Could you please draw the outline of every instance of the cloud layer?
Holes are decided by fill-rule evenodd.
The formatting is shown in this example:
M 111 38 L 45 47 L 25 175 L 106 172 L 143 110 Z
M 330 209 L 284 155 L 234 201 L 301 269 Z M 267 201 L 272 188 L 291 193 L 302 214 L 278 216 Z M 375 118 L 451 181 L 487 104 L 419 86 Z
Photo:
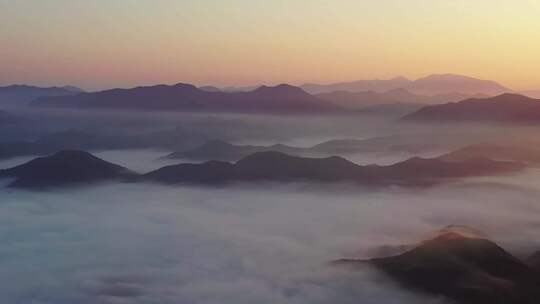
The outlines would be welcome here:
M 347 273 L 327 266 L 327 262 L 342 257 L 367 257 L 379 246 L 414 242 L 431 231 L 450 224 L 473 225 L 518 254 L 540 248 L 539 207 L 536 202 L 540 189 L 530 181 L 540 179 L 540 172 L 532 170 L 518 177 L 503 179 L 478 179 L 426 190 L 407 190 L 396 188 L 379 191 L 351 188 L 345 185 L 331 187 L 307 184 L 222 188 L 169 187 L 147 184 L 105 184 L 93 187 L 49 192 L 2 191 L 0 195 L 0 233 L 2 240 L 0 251 L 0 293 L 5 301 L 11 303 L 247 303 L 438 303 L 439 299 L 419 297 L 395 287 L 379 274 L 368 269 L 358 273 Z

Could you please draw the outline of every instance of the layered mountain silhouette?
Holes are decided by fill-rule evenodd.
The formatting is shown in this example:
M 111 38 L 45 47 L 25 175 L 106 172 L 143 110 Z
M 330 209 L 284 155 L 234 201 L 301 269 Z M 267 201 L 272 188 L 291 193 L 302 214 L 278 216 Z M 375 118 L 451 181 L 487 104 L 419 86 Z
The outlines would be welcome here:
M 11 187 L 28 188 L 46 188 L 56 186 L 61 186 L 96 182 L 114 179 L 127 178 L 135 174 L 123 167 L 105 161 L 96 157 L 89 153 L 82 151 L 61 151 L 52 155 L 44 157 L 37 158 L 18 166 L 8 169 L 0 170 L 0 177 L 14 178 L 15 179 L 10 185 Z
M 190 84 L 177 84 L 172 86 L 161 85 L 128 89 L 116 89 L 90 93 L 84 93 L 73 96 L 47 97 L 41 98 L 32 103 L 36 106 L 53 107 L 92 108 L 145 110 L 201 111 L 216 112 L 290 113 L 316 113 L 339 112 L 343 111 L 337 106 L 321 100 L 307 93 L 300 88 L 284 84 L 273 87 L 262 86 L 252 91 L 246 92 L 226 92 L 202 90 Z
M 322 182 L 345 182 L 360 185 L 384 185 L 427 186 L 450 179 L 474 176 L 510 173 L 525 168 L 521 163 L 484 159 L 469 159 L 462 161 L 448 161 L 436 158 L 432 159 L 414 158 L 388 166 L 369 165 L 363 166 L 355 164 L 343 158 L 335 156 L 322 158 L 312 158 L 293 156 L 278 152 L 258 152 L 243 158 L 235 163 L 219 161 L 210 161 L 198 164 L 189 163 L 167 166 L 140 176 L 120 166 L 104 161 L 85 151 L 70 150 L 58 152 L 49 156 L 39 157 L 24 164 L 8 169 L 0 170 L 0 177 L 13 178 L 12 187 L 38 188 L 95 182 L 111 179 L 124 179 L 148 181 L 170 184 L 184 183 L 210 185 L 240 182 L 290 182 L 299 181 Z
M 432 95 L 453 93 L 472 94 L 483 94 L 492 96 L 504 93 L 511 92 L 511 90 L 501 85 L 494 81 L 487 80 L 483 80 L 461 75 L 449 74 L 436 74 L 418 79 L 409 84 L 406 88 L 412 92 L 418 94 Z
M 316 94 L 340 91 L 357 92 L 366 91 L 383 92 L 406 87 L 412 82 L 408 79 L 403 77 L 394 77 L 396 78 L 388 79 L 360 80 L 348 82 L 344 82 L 329 84 L 318 84 L 310 83 L 299 86 L 310 94 Z
M 5 105 L 10 105 L 14 106 L 19 105 L 26 105 L 37 98 L 41 97 L 56 96 L 63 96 L 74 95 L 82 92 L 82 90 L 78 88 L 69 86 L 63 87 L 40 87 L 25 85 L 12 85 L 8 86 L 0 87 L 0 104 Z
M 403 117 L 403 120 L 416 121 L 438 122 L 451 121 L 460 121 L 479 122 L 483 121 L 500 122 L 530 123 L 540 121 L 540 100 L 531 98 L 521 95 L 508 93 L 489 98 L 476 98 L 464 100 L 456 103 L 450 103 L 439 105 L 427 106 L 415 112 Z
M 300 87 L 312 94 L 328 93 L 338 91 L 358 92 L 367 91 L 371 91 L 379 93 L 397 89 L 405 89 L 411 93 L 431 96 L 443 94 L 465 94 L 470 95 L 479 94 L 483 94 L 491 96 L 509 92 L 511 92 L 511 90 L 493 81 L 483 80 L 461 75 L 449 74 L 434 74 L 413 81 L 402 77 L 385 80 L 364 80 L 331 84 L 327 85 L 310 84 L 306 84 Z
M 481 143 L 479 144 L 471 145 L 440 156 L 441 159 L 452 161 L 460 161 L 483 157 L 495 160 L 509 160 L 525 163 L 540 164 L 540 150 L 532 147 L 525 147 L 517 145 L 508 145 L 485 143 Z
M 531 98 L 540 99 L 540 90 L 525 90 L 527 91 L 522 91 L 518 93 L 527 96 Z
M 308 152 L 310 150 L 305 148 L 295 147 L 279 144 L 267 146 L 247 145 L 237 145 L 219 140 L 211 140 L 198 147 L 184 151 L 170 153 L 165 157 L 171 159 L 211 160 L 226 161 L 235 161 L 254 153 L 268 151 L 274 151 L 294 155 L 301 155 Z
M 309 147 L 298 147 L 281 144 L 276 144 L 267 146 L 253 145 L 237 145 L 219 140 L 211 140 L 198 147 L 184 151 L 174 152 L 167 155 L 166 158 L 175 159 L 207 160 L 236 161 L 251 154 L 258 152 L 263 152 L 274 151 L 296 156 L 321 156 L 344 155 L 359 153 L 363 153 L 378 152 L 390 150 L 397 151 L 411 151 L 422 148 L 413 143 L 409 144 L 401 144 L 393 137 L 377 137 L 368 139 L 338 139 L 326 141 Z
M 434 237 L 423 242 L 406 252 L 393 256 L 368 260 L 341 259 L 334 264 L 354 269 L 359 269 L 368 265 L 373 265 L 406 288 L 439 296 L 443 296 L 458 303 L 467 304 L 491 304 L 495 303 L 514 304 L 530 304 L 537 303 L 540 298 L 540 274 L 536 268 L 529 263 L 518 259 L 493 242 L 480 235 L 463 227 L 449 227 L 437 233 Z
M 223 91 L 219 88 L 214 86 L 207 85 L 209 86 L 203 86 L 199 87 L 199 89 L 204 91 L 211 92 L 219 92 Z
M 171 158 L 201 160 L 215 160 L 236 161 L 254 152 L 269 151 L 278 151 L 293 155 L 306 156 L 315 156 L 346 155 L 360 153 L 381 153 L 403 152 L 415 154 L 423 151 L 434 150 L 440 150 L 462 146 L 463 139 L 448 136 L 444 138 L 431 138 L 427 141 L 424 137 L 410 136 L 389 136 L 364 139 L 339 139 L 331 140 L 309 147 L 297 147 L 278 144 L 266 146 L 244 145 L 235 145 L 217 140 L 208 141 L 208 134 L 193 129 L 175 128 L 176 129 L 154 131 L 145 133 L 118 135 L 95 134 L 75 129 L 52 133 L 41 137 L 33 141 L 10 141 L 0 142 L 0 159 L 19 156 L 38 155 L 45 155 L 62 150 L 84 150 L 89 151 L 119 149 L 137 149 L 154 148 L 173 151 L 175 152 L 166 157 Z
M 176 129 L 155 131 L 137 134 L 113 135 L 95 134 L 78 130 L 68 130 L 49 134 L 41 137 L 33 141 L 12 141 L 0 142 L 0 159 L 19 156 L 38 155 L 45 155 L 62 150 L 91 150 L 136 149 L 156 148 L 170 150 L 184 149 L 194 147 L 202 144 L 206 141 L 204 137 L 191 130 L 185 130 L 181 128 Z
M 473 159 L 457 162 L 434 158 L 430 159 L 414 158 L 388 166 L 369 165 L 365 166 L 358 165 L 340 157 L 312 158 L 293 156 L 278 152 L 258 152 L 241 159 L 235 163 L 216 161 L 211 161 L 200 164 L 182 164 L 163 167 L 147 174 L 142 178 L 152 181 L 166 183 L 184 183 L 223 184 L 235 182 L 272 181 L 280 182 L 285 181 L 342 182 L 348 182 L 363 185 L 430 185 L 448 179 L 483 175 L 500 174 L 512 172 L 523 169 L 523 165 L 515 162 L 493 161 L 485 158 Z
M 330 140 L 308 147 L 298 147 L 281 144 L 275 144 L 266 146 L 258 145 L 238 145 L 219 140 L 214 140 L 208 141 L 201 145 L 191 149 L 170 153 L 164 158 L 177 159 L 204 160 L 236 161 L 251 154 L 258 152 L 273 151 L 298 156 L 343 156 L 361 153 L 373 153 L 398 152 L 417 153 L 422 151 L 440 149 L 446 149 L 448 145 L 454 146 L 453 139 L 448 137 L 440 142 L 414 136 L 407 137 L 399 136 L 388 136 L 384 137 L 376 137 L 365 139 L 338 139 Z
M 370 106 L 392 104 L 409 104 L 422 105 L 437 104 L 460 101 L 470 98 L 479 98 L 488 97 L 487 95 L 481 94 L 474 94 L 452 93 L 439 94 L 431 96 L 427 95 L 416 94 L 406 89 L 400 88 L 384 92 L 368 91 L 355 92 L 343 91 L 337 91 L 325 93 L 322 93 L 315 95 L 319 98 L 350 109 L 363 109 Z
M 364 107 L 354 112 L 363 115 L 376 116 L 389 116 L 398 118 L 416 111 L 425 106 L 425 104 L 417 103 L 384 103 L 386 104 L 375 105 Z

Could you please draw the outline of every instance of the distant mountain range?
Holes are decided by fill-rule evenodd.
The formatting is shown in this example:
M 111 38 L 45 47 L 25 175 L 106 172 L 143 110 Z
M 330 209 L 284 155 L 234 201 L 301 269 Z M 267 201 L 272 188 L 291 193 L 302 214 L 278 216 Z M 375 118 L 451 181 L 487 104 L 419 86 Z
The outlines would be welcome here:
M 72 96 L 45 97 L 39 98 L 32 103 L 34 106 L 47 107 L 66 107 L 84 109 L 116 109 L 149 110 L 195 111 L 212 112 L 237 112 L 260 113 L 292 113 L 296 114 L 309 113 L 321 113 L 344 112 L 340 107 L 319 99 L 307 93 L 300 88 L 284 84 L 273 87 L 262 86 L 252 91 L 244 92 L 226 92 L 202 90 L 192 85 L 186 84 L 178 84 L 170 86 L 161 85 L 146 87 L 139 87 L 131 89 L 116 89 L 90 93 L 83 93 Z
M 219 161 L 210 161 L 199 164 L 186 163 L 164 167 L 140 176 L 120 166 L 104 161 L 84 151 L 62 151 L 48 156 L 37 158 L 24 164 L 8 169 L 0 170 L 0 177 L 14 178 L 11 187 L 36 188 L 89 183 L 113 179 L 148 181 L 167 184 L 186 184 L 221 185 L 239 182 L 322 182 L 326 183 L 345 182 L 365 186 L 401 185 L 406 186 L 427 186 L 451 179 L 473 176 L 500 174 L 518 171 L 524 168 L 522 164 L 515 162 L 495 161 L 484 158 L 467 159 L 462 161 L 448 161 L 436 158 L 430 159 L 414 158 L 388 166 L 369 165 L 363 166 L 355 164 L 341 157 L 311 158 L 293 156 L 278 152 L 258 152 L 245 157 L 235 163 Z
M 263 85 L 247 86 L 243 86 L 235 87 L 237 86 L 218 87 L 210 85 L 206 85 L 208 86 L 201 86 L 198 88 L 205 91 L 214 92 L 246 92 L 255 90 Z
M 385 92 L 386 91 L 403 88 L 407 87 L 412 81 L 403 77 L 396 77 L 396 78 L 380 80 L 379 79 L 371 80 L 360 80 L 348 82 L 344 82 L 329 84 L 319 84 L 309 83 L 301 85 L 300 87 L 310 94 L 317 94 L 338 91 L 358 92 L 363 91 Z
M 487 98 L 476 98 L 464 100 L 456 103 L 450 103 L 439 105 L 427 106 L 417 111 L 403 117 L 403 120 L 412 121 L 441 122 L 447 121 L 492 122 L 540 123 L 540 100 L 530 98 L 522 95 L 506 93 L 498 96 Z
M 296 156 L 311 157 L 321 157 L 334 155 L 343 156 L 362 153 L 404 152 L 413 153 L 429 150 L 447 150 L 452 149 L 452 151 L 441 155 L 437 158 L 450 161 L 460 161 L 471 159 L 488 158 L 494 160 L 508 160 L 532 164 L 540 164 L 540 149 L 534 148 L 536 144 L 507 141 L 501 142 L 471 143 L 474 139 L 461 142 L 456 142 L 454 138 L 445 137 L 439 142 L 416 137 L 402 138 L 398 136 L 389 136 L 385 137 L 377 137 L 366 139 L 338 139 L 326 141 L 309 147 L 301 147 L 279 144 L 265 146 L 259 145 L 238 145 L 219 140 L 208 141 L 201 145 L 191 149 L 170 153 L 164 158 L 188 160 L 203 160 L 236 161 L 249 155 L 258 152 L 274 151 Z
M 474 95 L 459 93 L 449 93 L 430 96 L 426 95 L 415 94 L 405 89 L 401 88 L 383 92 L 367 91 L 357 92 L 337 91 L 326 93 L 321 93 L 314 96 L 349 109 L 363 109 L 370 106 L 406 104 L 422 104 L 426 105 L 431 104 L 437 104 L 460 101 L 470 98 L 477 98 L 490 97 L 483 94 L 474 94 Z
M 332 264 L 354 270 L 361 270 L 368 266 L 374 266 L 404 287 L 411 290 L 430 294 L 438 297 L 442 296 L 459 304 L 491 304 L 495 303 L 536 304 L 540 298 L 540 265 L 534 254 L 529 259 L 523 260 L 516 258 L 499 246 L 473 230 L 466 227 L 450 226 L 436 233 L 434 237 L 424 241 L 403 253 L 391 256 L 366 260 L 344 259 L 336 261 Z
M 398 118 L 410 113 L 414 112 L 421 108 L 426 106 L 426 104 L 418 103 L 404 103 L 399 102 L 395 103 L 387 103 L 376 105 L 367 106 L 355 111 L 355 113 L 364 115 L 373 116 L 382 116 L 393 117 Z
M 435 74 L 415 80 L 410 85 L 405 88 L 416 94 L 432 95 L 456 93 L 467 94 L 482 94 L 491 96 L 513 91 L 508 88 L 503 86 L 494 81 L 488 80 L 483 80 L 461 75 L 447 74 Z
M 98 135 L 77 130 L 70 130 L 54 133 L 41 137 L 34 141 L 10 141 L 0 142 L 0 159 L 21 156 L 28 156 L 45 155 L 62 150 L 87 150 L 91 151 L 100 150 L 127 149 L 140 149 L 151 148 L 172 150 L 179 149 L 185 149 L 203 144 L 206 141 L 203 135 L 197 133 L 191 130 L 174 129 L 172 130 L 165 130 L 139 134 L 121 135 Z
M 220 140 L 211 140 L 198 147 L 184 151 L 174 152 L 169 154 L 164 158 L 175 159 L 204 160 L 231 161 L 235 161 L 254 153 L 268 151 L 273 151 L 285 153 L 293 155 L 301 155 L 308 152 L 305 151 L 309 149 L 278 144 L 268 146 L 246 145 L 236 145 Z
M 380 93 L 397 89 L 405 89 L 411 93 L 431 96 L 445 94 L 464 94 L 468 95 L 483 94 L 491 96 L 513 91 L 493 81 L 478 79 L 466 76 L 450 74 L 434 74 L 413 81 L 402 77 L 399 77 L 386 80 L 364 80 L 324 85 L 314 84 L 307 84 L 300 86 L 306 91 L 312 94 L 328 93 L 337 91 L 360 92 L 371 91 Z
M 509 160 L 536 165 L 540 164 L 540 149 L 536 148 L 533 146 L 526 147 L 519 145 L 507 145 L 488 143 L 480 143 L 468 146 L 467 146 L 440 156 L 441 159 L 452 161 L 464 161 L 462 160 L 484 157 L 495 160 Z
M 39 97 L 56 96 L 63 96 L 74 95 L 83 92 L 81 89 L 72 86 L 58 87 L 41 87 L 25 85 L 12 85 L 0 87 L 0 105 L 6 105 L 15 106 L 28 105 L 32 101 Z
M 114 89 L 96 92 L 84 92 L 78 88 L 69 86 L 47 88 L 19 85 L 0 87 L 0 102 L 20 105 L 30 103 L 38 107 L 63 107 L 84 109 L 154 110 L 213 112 L 276 113 L 283 114 L 322 113 L 346 113 L 346 109 L 358 110 L 373 106 L 383 106 L 379 108 L 365 109 L 364 114 L 392 115 L 403 114 L 407 108 L 413 109 L 413 105 L 428 104 L 437 104 L 460 101 L 471 98 L 482 98 L 512 91 L 493 81 L 477 79 L 465 76 L 449 74 L 440 74 L 412 80 L 401 77 L 385 80 L 364 80 L 326 85 L 306 84 L 299 87 L 283 84 L 272 87 L 264 86 L 219 88 L 214 86 L 202 86 L 198 88 L 189 84 L 144 86 L 128 89 Z
M 252 153 L 267 151 L 276 151 L 299 156 L 328 156 L 333 155 L 344 156 L 359 153 L 374 153 L 397 152 L 417 153 L 428 150 L 444 150 L 453 149 L 469 143 L 460 137 L 431 138 L 430 140 L 414 136 L 395 136 L 377 137 L 365 139 L 336 139 L 323 142 L 310 147 L 298 147 L 279 144 L 265 146 L 259 145 L 236 145 L 220 140 L 208 140 L 208 134 L 191 129 L 176 128 L 171 130 L 164 130 L 139 134 L 111 135 L 102 134 L 98 135 L 78 130 L 68 130 L 49 134 L 32 141 L 8 141 L 0 142 L 0 159 L 21 156 L 28 156 L 45 155 L 62 150 L 85 150 L 89 151 L 119 149 L 138 149 L 151 148 L 175 151 L 165 157 L 173 159 L 236 161 Z
M 281 144 L 277 144 L 265 146 L 259 145 L 238 145 L 219 140 L 212 140 L 192 149 L 170 153 L 165 157 L 171 159 L 205 160 L 236 161 L 251 154 L 258 152 L 263 152 L 274 151 L 296 156 L 313 156 L 317 157 L 335 155 L 342 156 L 359 153 L 388 152 L 386 151 L 401 152 L 409 152 L 414 153 L 422 150 L 438 148 L 438 143 L 415 139 L 401 139 L 396 136 L 389 136 L 387 137 L 377 137 L 366 139 L 336 139 L 327 141 L 308 147 L 298 147 Z M 452 141 L 448 138 L 447 142 Z

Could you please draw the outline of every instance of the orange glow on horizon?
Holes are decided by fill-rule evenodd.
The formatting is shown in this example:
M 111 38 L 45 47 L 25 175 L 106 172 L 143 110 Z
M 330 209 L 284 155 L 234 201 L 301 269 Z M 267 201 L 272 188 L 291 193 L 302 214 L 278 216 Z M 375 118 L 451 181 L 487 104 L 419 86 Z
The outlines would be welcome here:
M 442 1 L 415 0 L 411 1 L 386 0 L 382 1 L 274 1 L 220 0 L 191 3 L 164 1 L 66 1 L 0 1 L 0 17 L 5 25 L 0 30 L 2 45 L 0 52 L 0 84 L 25 83 L 45 85 L 74 84 L 90 89 L 133 86 L 143 84 L 187 82 L 196 84 L 235 85 L 318 82 L 323 83 L 372 78 L 389 78 L 400 75 L 413 79 L 434 73 L 453 73 L 494 80 L 514 89 L 540 88 L 540 42 L 537 38 L 540 27 L 540 2 L 527 0 L 513 1 L 474 0 Z

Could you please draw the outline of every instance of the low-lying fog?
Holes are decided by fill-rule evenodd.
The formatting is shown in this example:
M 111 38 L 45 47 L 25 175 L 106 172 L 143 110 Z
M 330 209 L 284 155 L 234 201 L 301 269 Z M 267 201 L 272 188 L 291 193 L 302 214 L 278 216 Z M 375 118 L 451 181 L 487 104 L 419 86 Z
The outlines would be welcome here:
M 483 231 L 491 238 L 517 254 L 525 254 L 540 247 L 540 206 L 537 201 L 540 193 L 540 170 L 530 170 L 518 176 L 495 178 L 480 178 L 428 189 L 408 189 L 392 188 L 370 191 L 345 185 L 326 186 L 307 184 L 236 186 L 224 188 L 175 187 L 146 184 L 111 183 L 75 189 L 40 192 L 5 189 L 0 193 L 0 233 L 2 240 L 0 251 L 0 294 L 6 303 L 236 303 L 441 303 L 439 299 L 419 297 L 394 286 L 375 271 L 349 273 L 329 267 L 326 262 L 343 257 L 371 257 L 382 245 L 399 245 L 417 241 L 434 230 L 452 224 L 470 225 Z M 109 160 L 124 160 L 125 164 L 141 162 L 141 151 L 130 154 L 124 150 L 121 155 L 107 152 L 100 155 Z
M 344 257 L 366 258 L 375 255 L 379 246 L 404 244 L 417 241 L 434 230 L 453 224 L 474 226 L 519 256 L 540 249 L 540 170 L 531 169 L 517 176 L 478 178 L 427 189 L 388 188 L 375 190 L 359 189 L 347 185 L 273 184 L 215 188 L 114 183 L 78 188 L 37 192 L 0 188 L 0 297 L 3 303 L 39 304 L 96 303 L 194 303 L 361 303 L 366 304 L 441 303 L 440 299 L 422 297 L 411 294 L 391 284 L 375 271 L 348 273 L 328 266 L 327 262 Z M 330 139 L 398 135 L 398 140 L 408 136 L 428 141 L 436 138 L 442 142 L 458 134 L 470 140 L 510 136 L 512 130 L 491 127 L 454 129 L 411 126 L 404 127 L 391 121 L 370 120 L 359 117 L 328 118 L 194 115 L 188 116 L 174 115 L 141 119 L 136 115 L 122 118 L 61 113 L 38 119 L 31 113 L 28 128 L 23 131 L 24 139 L 36 138 L 48 132 L 77 129 L 103 134 L 132 134 L 180 127 L 203 139 L 219 139 L 248 144 L 272 144 L 279 143 L 308 146 Z M 98 151 L 94 155 L 139 172 L 146 172 L 171 163 L 182 162 L 159 159 L 171 151 L 150 148 L 139 150 Z M 417 152 L 389 151 L 345 156 L 356 163 L 392 163 L 413 156 L 434 156 L 446 151 L 428 149 Z M 0 160 L 0 169 L 26 162 L 32 156 Z M 2 140 L 13 140 L 18 134 L 3 132 Z M 526 134 L 520 129 L 513 134 Z M 41 128 L 36 120 L 48 127 Z

